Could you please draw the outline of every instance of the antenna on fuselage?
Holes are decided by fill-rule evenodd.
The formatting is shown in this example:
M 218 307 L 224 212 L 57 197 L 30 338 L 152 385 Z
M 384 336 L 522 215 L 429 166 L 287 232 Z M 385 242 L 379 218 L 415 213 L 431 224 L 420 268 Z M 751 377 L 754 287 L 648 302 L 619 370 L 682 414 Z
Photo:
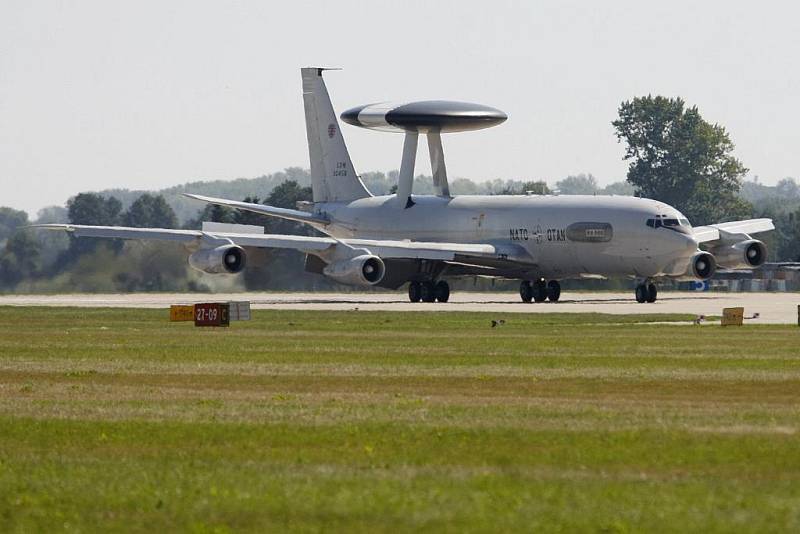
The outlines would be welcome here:
M 398 206 L 407 209 L 415 204 L 411 196 L 419 134 L 424 133 L 427 138 L 435 191 L 437 196 L 450 197 L 448 182 L 441 138 L 442 133 L 459 132 L 477 130 L 495 126 L 507 120 L 507 115 L 499 110 L 483 105 L 448 101 L 421 101 L 404 104 L 390 103 L 377 103 L 350 109 L 341 114 L 341 120 L 352 125 L 380 131 L 401 132 L 405 134 L 397 191 Z

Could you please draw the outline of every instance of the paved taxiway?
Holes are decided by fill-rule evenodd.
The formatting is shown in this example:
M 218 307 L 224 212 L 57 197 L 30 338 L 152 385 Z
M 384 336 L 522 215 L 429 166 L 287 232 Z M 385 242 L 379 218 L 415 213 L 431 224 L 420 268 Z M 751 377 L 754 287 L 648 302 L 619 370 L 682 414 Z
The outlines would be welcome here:
M 797 323 L 800 293 L 762 293 L 660 292 L 658 302 L 651 304 L 636 304 L 631 292 L 620 293 L 598 292 L 564 292 L 560 303 L 525 304 L 520 302 L 517 294 L 509 292 L 497 293 L 454 292 L 449 303 L 409 303 L 404 292 L 388 293 L 284 293 L 180 294 L 79 294 L 57 295 L 0 295 L 0 305 L 167 308 L 171 304 L 211 301 L 250 300 L 254 309 L 264 309 L 367 310 L 406 311 L 477 311 L 499 313 L 564 313 L 591 312 L 615 314 L 656 313 L 689 313 L 697 315 L 721 315 L 723 307 L 744 306 L 746 317 L 759 313 L 759 318 L 747 321 L 753 323 Z

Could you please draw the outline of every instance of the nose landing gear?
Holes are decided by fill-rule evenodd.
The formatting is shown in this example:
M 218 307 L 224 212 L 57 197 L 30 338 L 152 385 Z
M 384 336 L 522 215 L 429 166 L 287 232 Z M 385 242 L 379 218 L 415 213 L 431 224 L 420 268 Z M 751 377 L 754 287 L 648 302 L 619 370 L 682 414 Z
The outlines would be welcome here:
M 560 297 L 561 290 L 559 282 L 554 280 L 547 282 L 543 279 L 539 279 L 532 282 L 524 279 L 520 284 L 520 296 L 522 301 L 528 303 L 532 301 L 539 303 L 549 299 L 552 302 L 557 302 Z
M 654 303 L 657 299 L 657 287 L 653 282 L 649 282 L 637 284 L 635 291 L 635 295 L 637 303 Z

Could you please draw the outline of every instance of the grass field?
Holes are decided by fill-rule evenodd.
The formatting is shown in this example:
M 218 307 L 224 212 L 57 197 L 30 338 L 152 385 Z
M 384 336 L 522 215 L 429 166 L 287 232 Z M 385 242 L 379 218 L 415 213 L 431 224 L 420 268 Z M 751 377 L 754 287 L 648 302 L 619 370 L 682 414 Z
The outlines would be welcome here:
M 0 532 L 97 531 L 416 531 L 800 531 L 800 328 L 787 326 L 702 327 L 661 323 L 681 317 L 519 314 L 254 311 L 254 320 L 224 329 L 196 329 L 190 324 L 168 324 L 165 310 L 0 308 Z M 507 324 L 491 329 L 490 321 L 501 317 Z

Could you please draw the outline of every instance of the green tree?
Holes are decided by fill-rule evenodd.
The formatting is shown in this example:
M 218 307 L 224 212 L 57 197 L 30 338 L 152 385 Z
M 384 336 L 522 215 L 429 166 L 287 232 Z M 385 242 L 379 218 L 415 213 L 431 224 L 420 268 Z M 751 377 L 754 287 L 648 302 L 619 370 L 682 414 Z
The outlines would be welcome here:
M 633 196 L 635 193 L 635 187 L 630 183 L 626 181 L 618 181 L 610 184 L 604 187 L 600 192 L 600 194 L 609 195 L 616 195 Z
M 67 207 L 70 222 L 74 224 L 93 225 L 109 226 L 119 224 L 122 210 L 122 205 L 120 201 L 114 197 L 104 197 L 95 193 L 81 193 L 68 200 Z
M 640 195 L 667 203 L 682 211 L 695 225 L 749 216 L 751 207 L 738 196 L 747 169 L 732 154 L 734 146 L 726 130 L 718 124 L 711 124 L 704 120 L 696 107 L 686 108 L 683 99 L 647 96 L 623 102 L 619 109 L 619 118 L 612 122 L 619 140 L 628 143 L 624 159 L 630 161 L 627 180 L 636 187 Z
M 271 222 L 271 218 L 251 211 L 242 210 L 238 210 L 235 214 L 237 224 L 260 226 L 264 227 L 266 232 Z M 255 204 L 260 204 L 261 200 L 256 196 L 248 196 L 243 199 L 244 202 Z
M 597 180 L 591 173 L 585 174 L 572 175 L 555 183 L 560 194 L 571 195 L 591 195 L 597 193 L 599 188 Z
M 62 206 L 49 206 L 42 208 L 38 211 L 36 221 L 38 224 L 51 223 L 65 223 L 69 222 L 68 210 Z
M 493 184 L 492 191 L 498 191 L 491 194 L 510 195 L 535 194 L 539 195 L 550 194 L 551 191 L 546 182 L 542 180 L 536 181 L 525 181 L 509 180 L 503 183 Z
M 7 239 L 15 232 L 18 227 L 28 224 L 28 216 L 26 212 L 7 207 L 0 207 L 0 242 L 1 242 Z
M 202 226 L 202 222 L 219 222 L 233 224 L 237 223 L 237 215 L 236 210 L 223 206 L 207 204 L 202 209 L 198 211 L 197 216 L 193 219 L 189 220 L 183 227 L 187 229 L 195 229 L 199 230 Z
M 177 220 L 174 212 L 162 195 L 153 195 L 146 193 L 140 196 L 130 207 L 125 213 L 123 217 L 123 223 L 128 226 L 134 227 L 151 228 L 175 228 L 177 225 Z
M 14 233 L 6 242 L 4 249 L 0 255 L 0 287 L 12 287 L 25 278 L 32 278 L 39 274 L 41 267 L 41 251 L 39 242 L 27 231 L 20 230 Z
M 70 222 L 74 224 L 88 225 L 111 226 L 119 225 L 122 208 L 121 202 L 115 197 L 104 197 L 95 193 L 80 193 L 67 201 L 67 209 Z M 94 252 L 98 245 L 99 240 L 87 238 L 71 239 L 69 248 L 59 258 L 58 264 L 71 264 L 81 255 Z M 113 251 L 119 252 L 122 248 L 123 244 L 122 240 L 113 240 L 109 244 Z
M 790 261 L 795 262 L 800 261 L 800 208 L 793 212 L 780 214 L 774 218 L 779 242 L 776 257 L 777 261 Z
M 292 209 L 297 209 L 295 204 L 299 201 L 312 201 L 312 188 L 300 186 L 295 180 L 287 180 L 274 188 L 266 199 L 266 204 L 277 207 Z

